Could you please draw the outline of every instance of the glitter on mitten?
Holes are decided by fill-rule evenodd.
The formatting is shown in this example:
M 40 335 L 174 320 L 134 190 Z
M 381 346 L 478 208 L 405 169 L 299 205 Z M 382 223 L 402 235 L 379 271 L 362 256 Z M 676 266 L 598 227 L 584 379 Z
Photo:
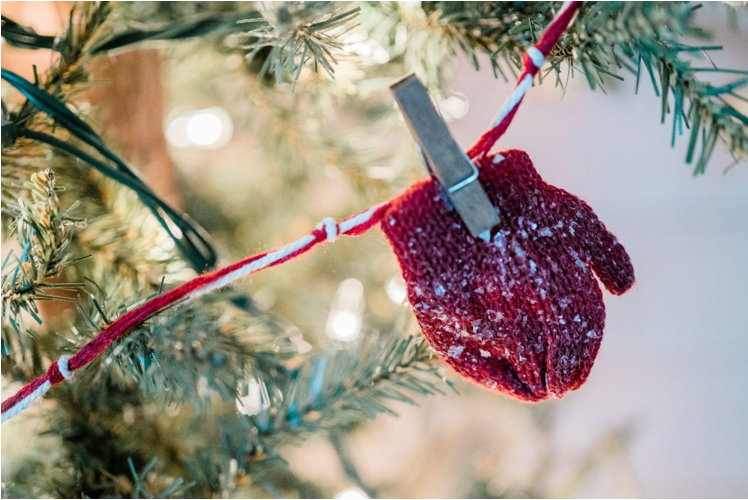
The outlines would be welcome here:
M 592 270 L 611 293 L 622 294 L 634 284 L 634 272 L 628 254 L 585 202 L 563 190 L 545 183 L 535 170 L 527 154 L 517 149 L 476 160 L 480 173 L 479 180 L 500 217 L 500 224 L 491 231 L 489 239 L 471 237 L 456 212 L 451 210 L 438 183 L 432 179 L 418 182 L 394 200 L 380 223 L 397 256 L 408 288 L 408 297 L 423 333 L 439 357 L 463 376 L 483 386 L 521 400 L 534 402 L 560 396 L 581 386 L 588 377 L 602 340 L 605 317 L 603 297 Z

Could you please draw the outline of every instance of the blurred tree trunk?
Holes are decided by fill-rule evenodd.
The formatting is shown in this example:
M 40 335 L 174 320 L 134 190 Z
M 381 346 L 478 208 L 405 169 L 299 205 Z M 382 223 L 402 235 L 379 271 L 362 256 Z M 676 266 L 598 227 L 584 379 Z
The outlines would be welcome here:
M 161 73 L 161 58 L 158 50 L 136 50 L 109 58 L 96 66 L 94 73 L 95 84 L 86 96 L 98 109 L 97 114 L 103 125 L 107 141 L 123 153 L 126 161 L 144 174 L 150 186 L 161 196 L 172 204 L 179 205 L 181 200 L 178 186 L 177 173 L 171 159 L 163 131 L 165 99 Z
M 105 140 L 119 152 L 127 162 L 142 172 L 155 191 L 170 202 L 179 205 L 180 201 L 176 171 L 170 157 L 163 131 L 165 102 L 161 74 L 161 58 L 157 50 L 137 50 L 97 61 L 93 73 L 95 84 L 89 92 L 78 97 L 95 107 Z M 42 34 L 53 34 L 61 32 L 69 16 L 72 2 L 2 2 L 2 13 L 22 25 L 30 26 Z M 4 44 L 2 50 L 3 67 L 15 72 L 29 79 L 33 79 L 33 64 L 42 75 L 49 67 L 54 55 L 51 51 L 18 49 Z

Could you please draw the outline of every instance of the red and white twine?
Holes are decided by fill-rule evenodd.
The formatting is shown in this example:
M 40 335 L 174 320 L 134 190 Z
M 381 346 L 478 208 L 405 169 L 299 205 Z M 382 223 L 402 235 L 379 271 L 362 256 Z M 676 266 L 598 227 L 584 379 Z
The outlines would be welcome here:
M 33 380 L 14 395 L 2 402 L 2 424 L 11 419 L 44 395 L 52 386 L 72 378 L 73 372 L 84 367 L 118 339 L 128 334 L 144 321 L 182 299 L 190 299 L 198 297 L 258 271 L 279 265 L 307 253 L 319 244 L 326 241 L 334 242 L 339 235 L 355 236 L 362 234 L 379 222 L 391 204 L 391 200 L 337 223 L 333 218 L 326 218 L 309 234 L 279 249 L 250 257 L 219 270 L 202 275 L 164 294 L 154 298 L 120 317 L 102 331 L 71 358 L 62 356 L 52 364 L 46 374 Z M 488 153 L 507 128 L 544 61 L 583 2 L 565 3 L 536 45 L 529 48 L 523 57 L 523 70 L 514 91 L 504 104 L 491 129 L 485 133 L 467 153 L 470 158 Z
M 391 203 L 387 202 L 371 208 L 355 216 L 349 217 L 338 224 L 333 218 L 327 218 L 315 228 L 313 232 L 279 249 L 250 257 L 225 268 L 205 274 L 147 302 L 117 319 L 69 360 L 65 355 L 50 366 L 47 374 L 37 378 L 2 403 L 2 423 L 14 417 L 35 401 L 39 399 L 54 385 L 71 378 L 73 372 L 85 366 L 105 350 L 108 346 L 121 337 L 128 334 L 144 321 L 180 300 L 186 298 L 195 298 L 260 270 L 276 266 L 306 253 L 319 244 L 328 241 L 332 242 L 340 235 L 356 236 L 365 232 L 380 221 Z
M 513 92 L 505 102 L 499 114 L 494 121 L 491 129 L 484 133 L 476 143 L 466 153 L 471 159 L 488 153 L 499 138 L 504 134 L 512 120 L 525 94 L 532 84 L 533 79 L 537 74 L 545 60 L 571 21 L 583 2 L 579 1 L 567 2 L 563 5 L 553 20 L 548 26 L 536 45 L 528 49 L 522 57 L 523 68 Z

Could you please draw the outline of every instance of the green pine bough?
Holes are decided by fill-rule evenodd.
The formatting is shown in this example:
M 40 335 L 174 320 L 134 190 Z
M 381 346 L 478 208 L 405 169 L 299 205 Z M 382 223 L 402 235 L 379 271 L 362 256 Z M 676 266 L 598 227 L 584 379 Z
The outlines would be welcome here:
M 415 404 L 418 397 L 443 392 L 450 386 L 426 342 L 422 338 L 367 334 L 356 348 L 343 349 L 333 346 L 297 362 L 288 363 L 299 356 L 298 340 L 291 332 L 285 340 L 263 329 L 252 329 L 256 321 L 239 308 L 227 307 L 225 299 L 211 296 L 200 302 L 179 304 L 157 315 L 121 341 L 71 385 L 53 395 L 57 402 L 48 432 L 77 436 L 70 451 L 77 472 L 73 477 L 54 466 L 49 476 L 56 486 L 71 494 L 99 491 L 115 494 L 117 477 L 130 476 L 141 493 L 196 495 L 219 487 L 210 478 L 216 467 L 228 474 L 232 460 L 241 465 L 239 477 L 251 471 L 254 475 L 284 464 L 278 447 L 298 443 L 309 435 L 343 430 L 382 413 L 396 414 L 391 403 Z M 44 279 L 61 276 L 64 265 L 78 263 L 72 260 L 76 229 L 99 231 L 112 223 L 95 217 L 87 222 L 73 216 L 76 204 L 65 210 L 57 195 L 66 191 L 51 170 L 32 175 L 5 210 L 21 246 L 27 241 L 27 255 L 4 271 L 3 282 L 9 301 L 21 297 L 8 285 L 21 284 L 27 301 L 47 299 L 39 293 L 45 282 L 33 283 L 36 295 L 21 277 L 27 261 L 50 271 L 40 273 Z M 87 283 L 73 283 L 62 280 L 55 286 L 67 291 L 91 290 L 86 301 L 76 300 L 78 314 L 69 334 L 35 335 L 24 345 L 6 341 L 17 336 L 3 324 L 3 347 L 14 347 L 3 357 L 26 366 L 36 366 L 36 360 L 58 358 L 62 350 L 73 352 L 116 318 L 163 291 L 128 293 L 124 279 L 109 276 L 108 270 L 98 270 Z M 183 454 L 177 461 L 156 458 L 173 445 L 163 440 L 154 442 L 143 438 L 140 428 L 158 427 L 165 417 L 160 410 L 152 421 L 148 408 L 154 404 L 175 407 L 189 405 L 197 410 L 191 422 L 208 433 L 217 432 L 233 438 L 220 445 Z M 236 389 L 249 379 L 263 386 L 266 399 L 256 414 L 226 418 L 227 409 L 235 413 Z M 142 471 L 158 471 L 165 462 L 178 467 L 180 475 L 165 482 L 160 489 L 143 482 Z M 4 375 L 23 383 L 33 374 L 16 366 Z M 121 419 L 132 413 L 138 425 L 123 432 Z M 99 452 L 105 441 L 110 462 L 103 466 Z M 175 434 L 176 443 L 189 438 Z M 244 444 L 232 442 L 244 435 Z
M 85 7 L 55 48 L 62 54 L 59 67 L 45 85 L 62 91 L 64 82 L 71 85 L 85 81 L 83 61 L 114 51 L 131 50 L 145 43 L 171 42 L 206 36 L 243 54 L 259 78 L 272 74 L 276 83 L 291 82 L 294 89 L 304 65 L 323 68 L 331 77 L 344 44 L 340 39 L 360 22 L 365 25 L 381 24 L 371 32 L 407 60 L 410 52 L 419 56 L 407 63 L 426 73 L 426 80 L 438 85 L 446 57 L 453 57 L 461 50 L 478 66 L 478 53 L 487 54 L 497 76 L 517 75 L 523 51 L 534 43 L 561 3 L 557 2 L 423 2 L 416 13 L 413 7 L 395 3 L 354 6 L 327 2 L 311 2 L 268 9 L 206 14 L 185 19 L 171 19 L 154 28 L 114 30 L 105 22 L 112 8 L 104 4 L 97 8 Z M 747 99 L 738 92 L 748 84 L 748 70 L 711 67 L 693 68 L 691 60 L 681 56 L 722 49 L 714 46 L 686 46 L 677 41 L 684 36 L 706 37 L 706 33 L 693 24 L 693 12 L 701 6 L 685 2 L 587 2 L 548 60 L 560 87 L 564 87 L 559 75 L 565 65 L 569 75 L 581 70 L 592 89 L 603 86 L 605 77 L 622 80 L 621 70 L 627 70 L 640 81 L 643 66 L 662 101 L 662 115 L 673 114 L 673 137 L 683 134 L 684 126 L 691 129 L 686 162 L 696 161 L 694 173 L 703 173 L 719 138 L 737 161 L 744 159 L 748 148 L 748 118 L 731 103 Z M 23 37 L 24 29 L 9 19 L 11 42 L 28 47 L 39 37 L 39 48 L 45 48 L 49 40 L 35 34 Z M 724 86 L 714 86 L 697 78 L 697 73 L 732 73 L 740 78 Z M 395 46 L 400 28 L 409 34 L 404 48 Z M 25 105 L 19 119 L 27 118 L 29 106 Z
M 545 62 L 551 66 L 540 83 L 554 73 L 556 85 L 564 89 L 569 78 L 580 72 L 585 77 L 591 89 L 604 89 L 605 78 L 623 80 L 625 74 L 635 77 L 637 92 L 642 78 L 649 80 L 661 100 L 663 124 L 668 113 L 673 116 L 673 139 L 691 128 L 686 163 L 696 161 L 694 174 L 703 173 L 719 138 L 736 161 L 745 160 L 748 149 L 748 118 L 735 107 L 734 103 L 748 99 L 740 93 L 748 84 L 748 68 L 732 69 L 715 67 L 707 53 L 723 48 L 712 46 L 687 46 L 677 41 L 686 36 L 705 39 L 709 35 L 693 23 L 693 16 L 700 5 L 686 2 L 587 2 Z M 409 50 L 419 55 L 418 69 L 426 73 L 430 81 L 438 83 L 444 58 L 464 52 L 477 70 L 480 53 L 488 56 L 495 74 L 507 80 L 516 77 L 521 66 L 521 56 L 527 48 L 535 43 L 561 3 L 554 2 L 423 2 L 421 13 L 413 13 L 410 6 L 397 3 L 375 4 L 364 10 L 373 12 L 377 24 L 386 26 L 383 31 L 372 28 L 383 41 L 395 50 L 398 30 L 406 30 L 409 42 L 402 49 L 405 59 Z M 716 86 L 700 80 L 699 75 L 719 72 L 736 75 L 736 80 L 726 85 Z M 710 66 L 693 68 L 692 56 L 702 54 Z M 561 77 L 565 68 L 566 80 Z
M 63 188 L 56 185 L 55 175 L 50 169 L 33 174 L 24 185 L 28 197 L 17 192 L 3 196 L 3 211 L 11 220 L 9 235 L 15 235 L 22 252 L 17 256 L 10 250 L 2 263 L 2 306 L 3 316 L 12 326 L 17 335 L 26 330 L 23 312 L 35 320 L 38 324 L 42 324 L 36 300 L 61 300 L 75 302 L 75 299 L 60 292 L 76 292 L 84 283 L 55 283 L 54 278 L 60 274 L 65 266 L 74 264 L 81 259 L 70 259 L 70 248 L 77 231 L 85 227 L 85 220 L 73 217 L 78 202 L 65 210 L 61 209 L 58 194 Z M 3 350 L 7 352 L 6 338 L 3 338 Z
M 343 432 L 381 413 L 395 413 L 396 403 L 415 404 L 421 397 L 447 390 L 440 366 L 423 340 L 393 333 L 366 336 L 357 348 L 338 350 L 333 346 L 307 355 L 299 355 L 299 335 L 289 328 L 284 334 L 258 327 L 256 318 L 217 295 L 193 304 L 180 304 L 154 317 L 109 351 L 98 363 L 53 395 L 49 434 L 63 437 L 65 456 L 51 467 L 45 462 L 18 472 L 17 484 L 38 485 L 35 492 L 10 485 L 12 496 L 38 496 L 42 494 L 152 497 L 226 495 L 250 474 L 254 483 L 273 483 L 265 473 L 281 462 L 281 448 L 312 435 Z M 3 176 L 26 174 L 7 165 L 40 165 L 42 160 L 71 164 L 71 154 L 120 182 L 116 197 L 132 189 L 157 207 L 162 205 L 77 114 L 76 94 L 90 86 L 89 61 L 114 52 L 201 38 L 218 53 L 238 53 L 245 57 L 247 77 L 259 79 L 268 92 L 304 91 L 298 85 L 304 68 L 321 69 L 332 78 L 339 60 L 358 57 L 345 51 L 347 34 L 359 24 L 392 55 L 374 70 L 400 74 L 417 68 L 435 89 L 443 83 L 445 62 L 464 52 L 477 67 L 480 53 L 488 56 L 497 77 L 515 78 L 523 51 L 535 42 L 561 2 L 495 2 L 349 3 L 311 2 L 248 10 L 245 4 L 223 4 L 221 11 L 193 16 L 155 4 L 143 8 L 157 9 L 156 15 L 137 18 L 139 4 L 77 3 L 62 37 L 36 33 L 4 17 L 3 35 L 9 43 L 26 49 L 53 50 L 56 58 L 48 73 L 33 80 L 25 90 L 42 101 L 29 99 L 6 115 L 19 142 L 6 144 L 4 107 Z M 2 263 L 4 376 L 23 383 L 43 369 L 42 361 L 75 350 L 114 319 L 163 290 L 141 275 L 158 267 L 152 262 L 121 262 L 116 270 L 99 254 L 149 214 L 138 202 L 129 204 L 126 219 L 87 210 L 92 198 L 65 210 L 57 197 L 65 194 L 45 166 L 16 189 L 3 188 L 3 216 L 22 250 Z M 589 2 L 548 58 L 548 69 L 539 82 L 552 79 L 563 91 L 569 78 L 581 73 L 592 89 L 603 89 L 606 79 L 635 78 L 637 86 L 650 83 L 660 96 L 662 121 L 672 116 L 672 143 L 682 133 L 688 142 L 687 159 L 702 174 L 719 140 L 737 160 L 746 158 L 748 119 L 734 107 L 748 83 L 746 70 L 719 68 L 709 62 L 697 67 L 693 57 L 721 49 L 710 45 L 688 46 L 679 42 L 684 36 L 705 37 L 692 19 L 696 6 L 687 3 Z M 63 300 L 75 304 L 75 318 L 69 330 L 22 336 L 24 314 L 41 321 L 36 300 Z M 235 398 L 248 379 L 264 387 L 262 404 L 255 415 L 237 415 Z M 190 406 L 184 427 L 175 427 L 164 408 Z M 733 82 L 717 86 L 701 80 L 716 72 L 737 75 Z M 149 246 L 158 228 L 154 217 L 154 230 L 138 235 L 133 245 Z M 79 142 L 65 142 L 60 126 L 79 132 Z M 46 104 L 53 112 L 50 119 L 38 111 Z M 195 445 L 193 428 L 205 433 Z M 95 240 L 82 242 L 84 228 Z M 171 254 L 169 264 L 185 262 Z M 113 180 L 99 183 L 112 190 Z M 113 210 L 102 202 L 100 211 Z

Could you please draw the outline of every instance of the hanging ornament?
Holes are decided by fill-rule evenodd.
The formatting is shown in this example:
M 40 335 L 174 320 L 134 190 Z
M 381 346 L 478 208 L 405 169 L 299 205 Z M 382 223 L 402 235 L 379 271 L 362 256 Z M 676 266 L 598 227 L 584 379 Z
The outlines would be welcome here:
M 512 150 L 478 160 L 479 180 L 490 201 L 500 215 L 500 221 L 485 238 L 470 236 L 459 214 L 447 205 L 442 187 L 434 179 L 418 182 L 394 200 L 380 223 L 398 258 L 407 286 L 409 302 L 425 336 L 438 356 L 457 372 L 483 386 L 526 401 L 538 401 L 576 389 L 586 380 L 602 340 L 605 317 L 604 302 L 592 270 L 611 293 L 622 294 L 634 283 L 634 272 L 628 254 L 585 203 L 567 192 L 545 183 L 535 170 L 526 152 Z
M 622 294 L 634 284 L 633 268 L 626 252 L 583 201 L 541 180 L 526 153 L 513 149 L 491 157 L 488 152 L 506 130 L 544 60 L 572 18 L 582 2 L 566 2 L 535 47 L 531 47 L 523 58 L 523 72 L 493 125 L 465 155 L 457 147 L 434 109 L 422 103 L 432 103 L 418 80 L 411 76 L 395 85 L 396 98 L 434 176 L 416 183 L 399 196 L 342 221 L 326 218 L 311 233 L 282 248 L 254 256 L 199 277 L 149 301 L 118 318 L 74 356 L 53 362 L 46 375 L 39 377 L 2 403 L 2 422 L 14 417 L 56 384 L 73 378 L 73 373 L 88 364 L 116 340 L 128 334 L 145 320 L 183 299 L 194 299 L 255 272 L 285 263 L 343 235 L 359 236 L 379 222 L 400 263 L 412 308 L 427 340 L 440 358 L 463 376 L 485 387 L 525 401 L 537 401 L 562 395 L 579 387 L 588 377 L 602 338 L 606 310 L 593 271 L 611 293 Z M 263 409 L 254 391 L 247 391 L 238 402 L 238 410 L 250 413 Z

